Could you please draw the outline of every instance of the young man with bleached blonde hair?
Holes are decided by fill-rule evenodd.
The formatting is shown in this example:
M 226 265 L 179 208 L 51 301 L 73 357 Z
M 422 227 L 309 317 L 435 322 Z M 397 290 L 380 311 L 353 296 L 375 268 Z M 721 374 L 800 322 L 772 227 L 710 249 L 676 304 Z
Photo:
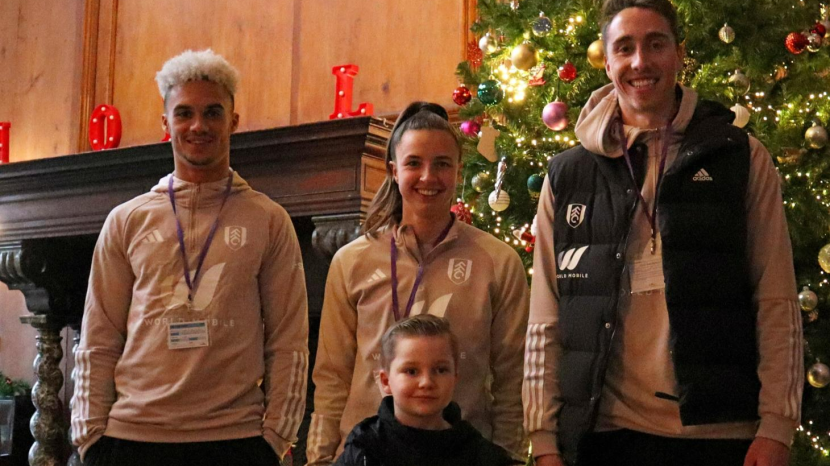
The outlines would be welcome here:
M 165 104 L 161 127 L 170 134 L 175 170 L 148 192 L 113 209 L 105 223 L 94 254 L 74 377 L 76 390 L 72 405 L 72 436 L 86 464 L 120 466 L 201 464 L 274 466 L 295 440 L 305 405 L 308 350 L 307 300 L 301 254 L 292 222 L 285 210 L 262 194 L 255 191 L 230 167 L 230 136 L 238 127 L 239 115 L 233 112 L 238 73 L 225 59 L 209 50 L 186 52 L 169 60 L 156 77 Z

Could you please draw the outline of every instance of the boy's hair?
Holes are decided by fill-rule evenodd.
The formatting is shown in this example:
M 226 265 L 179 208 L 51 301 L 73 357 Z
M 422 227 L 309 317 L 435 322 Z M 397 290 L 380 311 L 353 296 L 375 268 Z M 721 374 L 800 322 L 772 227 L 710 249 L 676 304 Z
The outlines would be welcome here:
M 446 319 L 427 314 L 423 314 L 407 318 L 398 322 L 387 330 L 382 337 L 381 342 L 381 363 L 383 369 L 388 370 L 395 355 L 396 346 L 399 338 L 445 336 L 449 341 L 453 357 L 453 361 L 457 364 L 459 352 L 457 340 L 451 330 L 449 322 Z
M 368 209 L 367 216 L 363 226 L 364 233 L 370 237 L 375 237 L 378 231 L 385 227 L 400 223 L 402 219 L 402 199 L 397 182 L 393 178 L 390 162 L 396 162 L 396 149 L 405 133 L 410 130 L 433 130 L 444 131 L 452 136 L 458 147 L 460 161 L 461 148 L 459 135 L 449 122 L 446 110 L 441 105 L 425 102 L 413 102 L 400 114 L 394 126 L 387 144 L 387 150 L 385 159 L 386 171 L 386 177 L 373 199 Z
M 680 44 L 681 38 L 676 9 L 670 0 L 605 0 L 602 7 L 600 22 L 602 33 L 605 37 L 608 26 L 615 16 L 623 10 L 634 7 L 639 8 L 649 9 L 659 14 L 666 19 L 676 44 Z
M 188 50 L 168 60 L 157 74 L 155 78 L 161 95 L 166 103 L 169 92 L 173 87 L 181 85 L 187 82 L 201 80 L 213 82 L 222 85 L 229 93 L 233 104 L 239 78 L 239 72 L 221 56 L 215 53 L 210 49 L 199 51 Z

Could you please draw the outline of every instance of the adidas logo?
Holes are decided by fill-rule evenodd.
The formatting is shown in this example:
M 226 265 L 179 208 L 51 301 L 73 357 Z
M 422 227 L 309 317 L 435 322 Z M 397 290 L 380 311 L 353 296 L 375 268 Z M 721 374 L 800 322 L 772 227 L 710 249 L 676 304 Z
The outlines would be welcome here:
M 705 169 L 701 168 L 693 177 L 693 181 L 713 181 L 713 179 L 708 173 Z
M 373 283 L 376 281 L 386 278 L 386 276 L 382 270 L 378 268 L 367 281 L 369 283 Z
M 141 241 L 141 244 L 149 244 L 162 242 L 163 238 L 159 230 L 156 229 L 152 232 L 144 237 Z

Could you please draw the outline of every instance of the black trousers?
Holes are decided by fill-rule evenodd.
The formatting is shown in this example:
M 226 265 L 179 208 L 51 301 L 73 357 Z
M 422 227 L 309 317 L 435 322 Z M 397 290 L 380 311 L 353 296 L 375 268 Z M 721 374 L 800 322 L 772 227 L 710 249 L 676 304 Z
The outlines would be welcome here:
M 680 439 L 657 436 L 629 430 L 618 430 L 609 432 L 593 433 L 587 435 L 579 447 L 577 466 L 742 466 L 752 440 L 712 439 Z
M 279 466 L 280 462 L 278 456 L 262 436 L 241 439 L 206 442 L 176 443 L 155 443 L 130 441 L 104 436 L 91 446 L 85 455 L 84 466 L 181 466 L 186 465 L 199 466 L 203 465 L 218 466 Z

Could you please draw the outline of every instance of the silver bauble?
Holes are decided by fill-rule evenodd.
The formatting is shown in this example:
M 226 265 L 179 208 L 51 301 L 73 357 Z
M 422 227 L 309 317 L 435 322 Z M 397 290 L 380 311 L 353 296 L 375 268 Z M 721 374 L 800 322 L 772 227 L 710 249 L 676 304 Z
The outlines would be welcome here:
M 479 47 L 483 53 L 488 54 L 492 54 L 498 51 L 500 47 L 499 46 L 498 41 L 492 34 L 488 32 L 479 40 Z
M 735 104 L 731 109 L 736 115 L 732 125 L 742 128 L 749 122 L 750 116 L 750 111 L 745 107 L 739 104 Z
M 814 53 L 819 51 L 821 47 L 823 40 L 820 35 L 815 33 L 811 33 L 807 35 L 808 40 L 807 51 Z
M 546 36 L 551 32 L 553 28 L 553 24 L 551 20 L 542 13 L 540 11 L 540 16 L 534 21 L 531 27 L 534 35 L 538 37 L 542 37 Z
M 828 140 L 828 134 L 826 130 L 823 126 L 817 124 L 809 128 L 805 133 L 805 138 L 810 148 L 815 149 L 821 149 L 827 144 Z
M 736 70 L 735 73 L 728 78 L 728 82 L 735 90 L 738 95 L 744 95 L 748 93 L 750 89 L 751 85 L 750 79 L 740 70 Z

